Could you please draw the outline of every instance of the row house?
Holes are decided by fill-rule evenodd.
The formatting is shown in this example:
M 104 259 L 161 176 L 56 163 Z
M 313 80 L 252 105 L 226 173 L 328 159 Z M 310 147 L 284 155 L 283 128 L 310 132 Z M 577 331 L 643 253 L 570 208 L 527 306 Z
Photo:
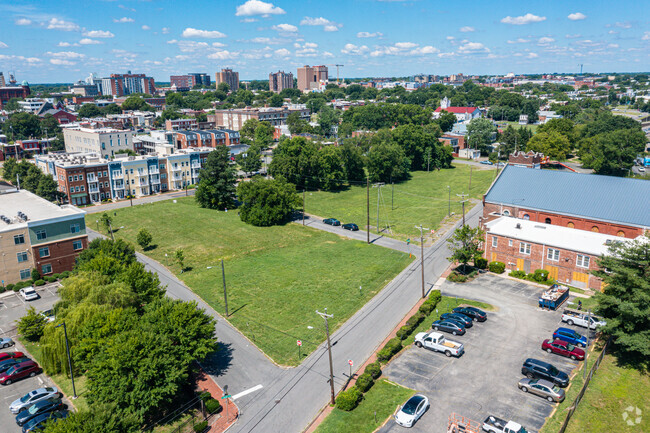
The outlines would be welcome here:
M 221 145 L 232 146 L 240 144 L 240 133 L 237 131 L 226 129 L 216 129 L 212 130 L 175 131 L 174 132 L 174 140 L 177 149 L 183 149 L 197 147 L 210 147 L 214 148 Z

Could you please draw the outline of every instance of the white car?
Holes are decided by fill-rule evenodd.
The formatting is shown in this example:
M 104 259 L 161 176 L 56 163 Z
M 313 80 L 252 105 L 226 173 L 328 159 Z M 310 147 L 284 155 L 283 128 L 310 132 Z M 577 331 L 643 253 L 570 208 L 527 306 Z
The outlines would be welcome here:
M 0 338 L 0 348 L 7 348 L 14 345 L 15 344 L 13 340 L 10 338 Z
M 29 287 L 21 289 L 20 290 L 19 292 L 25 301 L 29 301 L 34 300 L 39 298 L 39 296 L 33 287 Z
M 60 395 L 57 388 L 53 387 L 47 387 L 43 388 L 40 388 L 32 391 L 20 398 L 11 403 L 10 408 L 11 413 L 16 414 L 22 411 L 28 409 L 32 405 L 37 402 L 49 398 L 56 397 L 60 397 Z
M 41 312 L 40 315 L 45 318 L 48 323 L 55 321 L 56 317 L 53 309 L 49 309 Z
M 395 419 L 396 423 L 404 427 L 412 427 L 415 423 L 426 411 L 430 406 L 428 398 L 425 396 L 420 394 L 416 394 L 405 403 L 395 415 Z

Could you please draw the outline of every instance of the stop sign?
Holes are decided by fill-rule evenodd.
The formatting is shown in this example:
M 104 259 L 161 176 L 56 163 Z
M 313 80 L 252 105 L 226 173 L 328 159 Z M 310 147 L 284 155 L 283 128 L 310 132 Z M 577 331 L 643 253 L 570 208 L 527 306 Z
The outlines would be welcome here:
M 297 340 L 297 346 L 302 346 L 302 344 L 301 340 Z

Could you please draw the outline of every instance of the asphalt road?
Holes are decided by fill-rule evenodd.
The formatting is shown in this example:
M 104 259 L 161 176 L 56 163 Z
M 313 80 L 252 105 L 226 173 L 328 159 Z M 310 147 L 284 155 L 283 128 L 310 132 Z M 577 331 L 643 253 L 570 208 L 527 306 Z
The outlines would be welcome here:
M 497 307 L 497 311 L 488 313 L 488 321 L 474 324 L 463 337 L 444 334 L 451 340 L 464 343 L 466 353 L 460 358 L 448 358 L 441 354 L 412 346 L 390 363 L 384 372 L 389 379 L 426 395 L 432 403 L 429 410 L 411 430 L 418 432 L 446 432 L 449 414 L 454 413 L 481 422 L 489 415 L 514 420 L 534 432 L 540 429 L 556 404 L 534 395 L 524 393 L 516 386 L 521 377 L 521 367 L 524 360 L 530 357 L 552 363 L 561 370 L 570 373 L 580 362 L 542 351 L 541 344 L 544 339 L 549 338 L 558 326 L 566 326 L 561 323 L 561 311 L 543 310 L 537 307 L 537 299 L 543 289 L 491 275 L 483 275 L 470 283 L 460 284 L 445 282 L 441 289 L 444 295 L 474 299 L 489 303 Z M 379 432 L 395 432 L 403 430 L 392 419 Z

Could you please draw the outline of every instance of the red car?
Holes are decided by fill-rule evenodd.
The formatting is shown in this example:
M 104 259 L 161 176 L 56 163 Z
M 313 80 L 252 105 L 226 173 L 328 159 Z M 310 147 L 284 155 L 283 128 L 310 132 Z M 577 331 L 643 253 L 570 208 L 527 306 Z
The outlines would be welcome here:
M 542 349 L 547 351 L 549 353 L 553 353 L 568 357 L 574 360 L 584 360 L 585 356 L 585 351 L 567 342 L 560 340 L 554 340 L 546 339 L 542 345 Z
M 25 355 L 21 352 L 0 352 L 0 361 L 2 361 L 13 358 L 19 358 L 24 356 Z
M 32 377 L 41 372 L 40 368 L 36 362 L 29 360 L 13 366 L 6 372 L 0 374 L 0 384 L 4 385 L 8 385 L 20 379 L 27 377 Z

